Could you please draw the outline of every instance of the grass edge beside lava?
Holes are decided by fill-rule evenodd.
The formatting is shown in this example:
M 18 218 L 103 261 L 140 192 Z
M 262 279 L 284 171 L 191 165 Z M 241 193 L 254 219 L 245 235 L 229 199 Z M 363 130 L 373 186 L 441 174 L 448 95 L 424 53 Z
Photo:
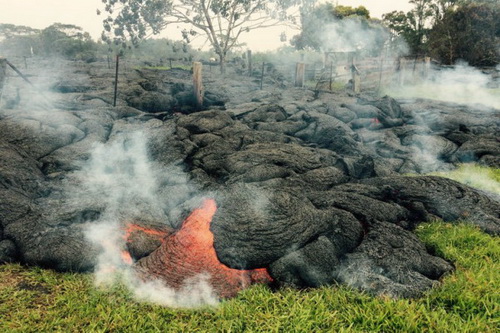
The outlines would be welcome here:
M 433 252 L 455 263 L 456 271 L 444 277 L 440 285 L 421 298 L 396 300 L 383 297 L 373 297 L 345 286 L 332 286 L 306 290 L 285 289 L 275 292 L 264 286 L 256 286 L 244 291 L 237 298 L 222 302 L 217 308 L 183 309 L 173 309 L 135 301 L 125 287 L 118 285 L 109 290 L 96 289 L 93 285 L 91 274 L 61 273 L 35 267 L 26 267 L 16 264 L 0 265 L 0 330 L 6 332 L 73 331 L 161 331 L 174 332 L 183 331 L 218 332 L 243 331 L 262 332 L 277 331 L 296 332 L 329 330 L 342 331 L 441 331 L 446 332 L 469 331 L 494 332 L 500 329 L 500 243 L 499 238 L 488 235 L 467 223 L 454 224 L 439 222 L 422 224 L 415 232 Z

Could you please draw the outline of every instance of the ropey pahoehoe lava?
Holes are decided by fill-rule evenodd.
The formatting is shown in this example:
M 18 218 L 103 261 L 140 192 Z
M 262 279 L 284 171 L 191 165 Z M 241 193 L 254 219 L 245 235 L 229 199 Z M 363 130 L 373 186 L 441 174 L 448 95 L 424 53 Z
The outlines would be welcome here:
M 183 222 L 180 229 L 165 235 L 159 247 L 150 254 L 137 262 L 134 267 L 140 278 L 144 280 L 159 280 L 169 287 L 179 290 L 191 279 L 199 275 L 206 275 L 210 285 L 215 292 L 216 296 L 224 298 L 233 297 L 240 291 L 254 283 L 271 283 L 272 279 L 265 268 L 246 270 L 232 269 L 223 264 L 218 259 L 213 244 L 213 235 L 210 229 L 210 224 L 217 209 L 215 199 L 205 199 L 200 207 L 195 209 Z
M 131 266 L 143 280 L 158 279 L 175 289 L 190 277 L 204 273 L 219 297 L 229 297 L 254 282 L 272 282 L 274 286 L 311 287 L 342 283 L 377 294 L 399 297 L 417 297 L 437 283 L 442 275 L 453 270 L 453 265 L 428 249 L 412 232 L 419 223 L 439 219 L 452 222 L 465 219 L 491 234 L 500 234 L 500 201 L 498 196 L 441 177 L 416 175 L 433 171 L 452 169 L 461 163 L 474 162 L 498 168 L 500 164 L 500 120 L 498 110 L 487 106 L 464 105 L 421 99 L 396 100 L 388 96 L 323 92 L 265 82 L 262 89 L 252 81 L 205 72 L 207 96 L 214 99 L 204 109 L 154 109 L 156 95 L 168 100 L 168 105 L 179 105 L 190 92 L 191 73 L 177 68 L 169 71 L 135 70 L 124 76 L 116 108 L 106 103 L 113 94 L 99 73 L 107 71 L 105 63 L 80 64 L 69 84 L 88 87 L 83 94 L 78 88 L 55 92 L 53 110 L 37 108 L 24 97 L 16 110 L 0 110 L 0 262 L 14 261 L 66 271 L 94 271 L 102 249 L 86 237 L 89 228 L 107 222 L 126 233 L 128 260 L 137 259 Z M 143 104 L 129 101 L 148 101 L 148 108 L 137 109 Z M 211 198 L 198 205 L 192 203 L 202 197 Z M 114 239 L 125 244 L 121 234 Z M 126 231 L 128 221 L 135 225 Z

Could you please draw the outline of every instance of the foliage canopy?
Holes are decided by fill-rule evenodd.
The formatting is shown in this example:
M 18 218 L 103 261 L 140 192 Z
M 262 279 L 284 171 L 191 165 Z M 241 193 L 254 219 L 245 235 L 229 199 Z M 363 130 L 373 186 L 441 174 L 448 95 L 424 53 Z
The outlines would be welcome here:
M 414 7 L 410 12 L 395 11 L 388 13 L 383 16 L 384 21 L 394 34 L 404 38 L 412 55 L 431 55 L 445 64 L 453 64 L 458 60 L 464 60 L 474 66 L 491 66 L 500 63 L 500 3 L 496 0 L 410 0 Z
M 140 40 L 151 34 L 158 34 L 170 24 L 186 24 L 186 28 L 182 32 L 183 39 L 187 42 L 198 36 L 205 37 L 218 55 L 222 70 L 228 51 L 238 45 L 241 35 L 256 29 L 272 26 L 285 21 L 294 22 L 294 16 L 288 13 L 291 8 L 315 2 L 314 0 L 196 0 L 103 0 L 108 17 L 103 22 L 104 26 L 103 39 L 109 43 L 121 44 L 125 46 L 127 42 L 137 45 Z
M 69 59 L 92 60 L 95 56 L 97 45 L 91 38 L 90 34 L 86 32 L 79 26 L 68 24 L 55 23 L 50 26 L 41 30 L 25 26 L 20 26 L 8 24 L 0 24 L 0 44 L 2 49 L 6 51 L 6 56 L 30 56 L 34 55 L 47 56 L 60 56 Z

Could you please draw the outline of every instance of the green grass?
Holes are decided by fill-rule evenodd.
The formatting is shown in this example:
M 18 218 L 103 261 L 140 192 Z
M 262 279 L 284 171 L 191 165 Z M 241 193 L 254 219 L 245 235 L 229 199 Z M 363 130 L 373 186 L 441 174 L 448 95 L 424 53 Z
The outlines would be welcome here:
M 500 169 L 490 168 L 473 164 L 464 164 L 455 170 L 450 172 L 436 172 L 431 174 L 452 179 L 478 189 L 500 194 Z
M 191 70 L 192 65 L 177 65 L 174 64 L 173 63 L 172 68 L 169 66 L 139 66 L 134 68 L 137 69 L 144 69 L 162 71 L 167 71 L 172 69 L 176 69 Z
M 128 291 L 120 285 L 106 291 L 94 288 L 91 275 L 85 274 L 58 273 L 34 267 L 29 268 L 14 264 L 0 266 L 0 332 L 106 332 L 110 331 L 125 332 L 276 332 L 364 331 L 404 332 L 495 332 L 500 330 L 500 243 L 498 237 L 491 237 L 468 225 L 454 225 L 436 222 L 420 226 L 417 231 L 418 236 L 438 254 L 453 261 L 456 266 L 456 272 L 445 277 L 441 286 L 430 291 L 423 298 L 412 300 L 395 300 L 372 296 L 341 286 L 334 286 L 302 291 L 287 289 L 274 292 L 263 286 L 255 286 L 241 293 L 237 298 L 222 302 L 218 307 L 197 309 L 173 309 L 134 301 Z
M 422 332 L 500 332 L 500 238 L 487 235 L 470 225 L 435 222 L 420 225 L 415 232 L 434 253 L 450 260 L 456 265 L 456 272 L 443 278 L 440 286 L 431 290 L 422 298 L 411 300 L 395 300 L 382 297 L 373 297 L 344 286 L 333 286 L 301 291 L 289 289 L 274 292 L 263 286 L 255 286 L 241 293 L 237 298 L 221 302 L 219 306 L 212 308 L 188 309 L 173 309 L 151 304 L 137 302 L 125 287 L 118 285 L 109 290 L 94 288 L 92 276 L 88 274 L 60 273 L 35 267 L 24 267 L 16 264 L 0 265 L 0 332 L 217 332 L 341 332 L 345 331 Z M 455 171 L 441 175 L 460 181 L 479 188 L 500 182 L 500 170 L 464 165 Z

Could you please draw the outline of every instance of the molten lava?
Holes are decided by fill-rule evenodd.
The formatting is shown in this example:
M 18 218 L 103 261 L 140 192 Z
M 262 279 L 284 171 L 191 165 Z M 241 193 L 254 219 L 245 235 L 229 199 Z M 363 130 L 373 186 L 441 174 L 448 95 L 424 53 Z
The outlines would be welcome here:
M 167 236 L 160 247 L 146 257 L 137 262 L 135 266 L 140 276 L 145 280 L 158 279 L 163 281 L 170 287 L 177 289 L 182 288 L 187 280 L 202 274 L 208 274 L 210 284 L 218 296 L 224 298 L 234 297 L 238 292 L 254 283 L 270 283 L 272 279 L 265 268 L 250 270 L 242 270 L 232 269 L 223 264 L 218 259 L 214 247 L 214 237 L 210 229 L 210 224 L 217 209 L 215 201 L 211 199 L 206 199 L 200 208 L 194 210 L 186 219 L 179 230 Z
M 148 252 L 141 251 L 141 247 L 146 246 L 147 249 L 151 243 L 157 243 L 158 247 L 164 239 L 174 231 L 170 229 L 158 230 L 137 225 L 138 224 L 128 224 L 124 230 L 123 239 L 126 241 L 127 249 L 122 250 L 121 255 L 123 262 L 128 265 L 132 265 L 134 261 L 133 258 L 141 258 L 150 253 Z
M 142 232 L 151 236 L 158 238 L 163 238 L 169 235 L 168 231 L 157 230 L 144 227 L 134 224 L 129 224 L 125 230 L 125 232 L 124 237 L 126 241 L 129 241 L 131 236 L 134 232 Z

